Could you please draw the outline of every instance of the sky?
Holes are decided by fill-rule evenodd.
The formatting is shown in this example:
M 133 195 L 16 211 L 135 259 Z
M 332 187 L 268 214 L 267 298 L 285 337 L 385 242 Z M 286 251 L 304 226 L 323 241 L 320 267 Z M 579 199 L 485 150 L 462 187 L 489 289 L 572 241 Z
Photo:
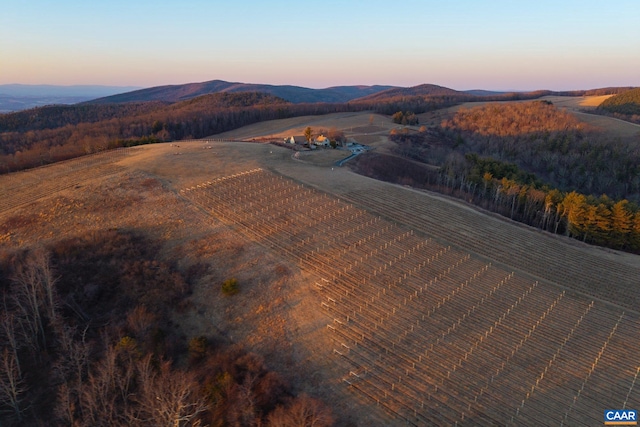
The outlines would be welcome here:
M 398 2 L 371 0 L 224 0 L 33 0 L 25 1 L 1 0 L 0 5 L 0 84 L 109 85 L 146 87 L 216 80 L 250 83 L 285 84 L 316 88 L 344 85 L 384 85 L 409 86 L 430 83 L 461 90 L 475 89 L 498 90 L 568 90 L 618 86 L 640 86 L 640 2 L 636 0 L 533 0 L 438 0 L 405 0 Z

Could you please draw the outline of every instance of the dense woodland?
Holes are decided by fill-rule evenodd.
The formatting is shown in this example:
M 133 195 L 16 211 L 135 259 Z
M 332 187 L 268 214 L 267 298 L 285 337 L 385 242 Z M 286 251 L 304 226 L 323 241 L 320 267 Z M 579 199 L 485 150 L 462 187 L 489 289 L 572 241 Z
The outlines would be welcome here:
M 597 112 L 625 120 L 640 124 L 640 88 L 636 88 L 618 94 L 607 99 L 598 107 Z
M 535 174 L 542 181 L 563 191 L 575 190 L 590 195 L 596 196 L 604 194 L 617 199 L 627 198 L 636 202 L 640 201 L 640 147 L 635 139 L 612 138 L 580 122 L 573 116 L 545 102 L 494 104 L 459 112 L 452 120 L 446 121 L 440 127 L 444 134 L 457 142 L 456 151 L 462 154 L 473 153 L 500 161 L 513 163 L 527 172 Z
M 327 426 L 332 424 L 331 413 L 323 403 L 306 395 L 294 396 L 285 379 L 267 367 L 259 356 L 214 336 L 184 337 L 179 335 L 170 319 L 173 310 L 182 311 L 188 308 L 187 298 L 193 283 L 207 268 L 199 264 L 181 272 L 172 264 L 156 259 L 158 245 L 132 232 L 103 231 L 81 237 L 62 239 L 49 246 L 14 252 L 0 252 L 0 294 L 3 303 L 0 314 L 0 424 L 4 426 L 21 425 L 64 426 Z
M 420 132 L 392 132 L 390 137 L 396 144 L 395 153 L 400 156 L 392 159 L 379 155 L 367 155 L 356 162 L 358 171 L 378 178 L 430 189 L 458 196 L 502 215 L 554 233 L 561 233 L 592 243 L 640 253 L 640 148 L 637 140 L 612 139 L 578 121 L 572 116 L 545 102 L 528 103 L 493 104 L 459 112 L 436 128 L 422 128 Z

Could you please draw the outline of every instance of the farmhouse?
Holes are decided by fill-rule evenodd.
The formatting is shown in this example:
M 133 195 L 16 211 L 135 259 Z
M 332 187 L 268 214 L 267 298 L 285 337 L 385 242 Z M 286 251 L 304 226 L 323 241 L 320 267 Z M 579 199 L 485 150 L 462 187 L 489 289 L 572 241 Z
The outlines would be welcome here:
M 329 138 L 328 138 L 323 135 L 319 135 L 319 136 L 315 138 L 314 143 L 317 146 L 325 147 L 329 147 L 330 146 L 330 142 Z

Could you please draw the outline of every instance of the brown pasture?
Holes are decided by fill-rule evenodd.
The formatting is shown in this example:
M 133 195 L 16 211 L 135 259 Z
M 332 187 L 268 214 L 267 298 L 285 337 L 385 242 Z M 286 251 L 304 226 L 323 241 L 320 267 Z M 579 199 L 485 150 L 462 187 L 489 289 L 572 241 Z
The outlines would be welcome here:
M 250 140 L 254 138 L 268 138 L 281 139 L 286 137 L 303 135 L 306 127 L 310 127 L 316 132 L 322 129 L 327 130 L 334 128 L 344 131 L 347 136 L 381 132 L 388 132 L 393 128 L 398 127 L 386 116 L 366 112 L 364 113 L 337 113 L 318 116 L 305 116 L 257 123 L 235 130 L 216 135 L 214 138 Z
M 637 282 L 640 275 L 640 256 L 596 248 L 521 226 L 448 198 L 366 178 L 332 165 L 338 156 L 334 150 L 321 150 L 294 158 L 294 151 L 264 143 L 191 141 L 147 146 L 103 154 L 0 177 L 0 246 L 16 248 L 106 228 L 137 229 L 165 242 L 161 256 L 175 258 L 184 269 L 201 262 L 209 266 L 208 274 L 196 287 L 187 311 L 174 319 L 185 336 L 209 334 L 244 344 L 265 357 L 271 367 L 287 376 L 296 389 L 324 399 L 334 410 L 338 423 L 361 425 L 594 425 L 601 422 L 602 410 L 609 407 L 640 407 L 640 385 L 636 385 L 640 344 Z M 230 140 L 285 136 L 308 127 L 348 129 L 369 126 L 369 114 L 342 114 L 256 125 L 223 135 Z M 241 293 L 231 300 L 220 295 L 218 283 L 233 276 L 241 283 Z M 374 125 L 391 129 L 394 125 L 375 115 Z

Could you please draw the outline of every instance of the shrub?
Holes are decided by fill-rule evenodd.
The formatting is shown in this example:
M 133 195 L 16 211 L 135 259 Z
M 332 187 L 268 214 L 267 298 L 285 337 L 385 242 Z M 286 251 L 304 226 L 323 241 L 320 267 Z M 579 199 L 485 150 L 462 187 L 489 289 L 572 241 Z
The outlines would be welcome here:
M 191 339 L 188 344 L 188 353 L 190 362 L 194 363 L 198 362 L 203 359 L 206 355 L 208 343 L 206 337 L 202 336 L 198 336 Z
M 231 279 L 228 279 L 222 283 L 222 290 L 223 294 L 228 295 L 228 296 L 233 295 L 239 292 L 238 284 L 237 279 L 233 278 L 229 278 Z

